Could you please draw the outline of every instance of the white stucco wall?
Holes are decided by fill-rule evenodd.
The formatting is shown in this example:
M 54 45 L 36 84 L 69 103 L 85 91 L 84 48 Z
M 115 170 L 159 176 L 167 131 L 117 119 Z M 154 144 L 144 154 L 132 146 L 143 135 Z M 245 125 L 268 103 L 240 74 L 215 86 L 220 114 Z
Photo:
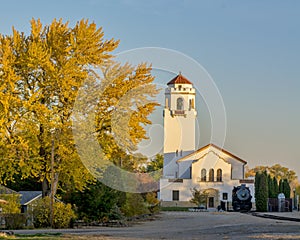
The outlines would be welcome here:
M 231 180 L 231 164 L 220 158 L 214 153 L 212 152 L 208 152 L 206 156 L 196 161 L 192 164 L 192 174 L 193 182 L 195 183 L 200 181 L 201 177 L 201 171 L 202 169 L 206 169 L 206 181 L 208 181 L 209 177 L 209 173 L 210 169 L 214 169 L 214 181 L 217 181 L 217 170 L 220 169 L 222 170 L 222 181 L 227 182 Z
M 241 185 L 240 181 L 244 178 L 243 174 L 244 162 L 234 158 L 230 155 L 221 151 L 213 146 L 206 148 L 201 151 L 197 152 L 177 161 L 176 171 L 178 171 L 178 177 L 184 178 L 177 181 L 179 182 L 172 182 L 173 180 L 165 178 L 160 180 L 160 200 L 167 202 L 173 201 L 172 196 L 173 190 L 179 190 L 179 202 L 188 202 L 192 197 L 192 193 L 191 189 L 195 188 L 204 190 L 207 189 L 215 189 L 219 191 L 219 201 L 223 200 L 223 193 L 227 193 L 228 198 L 225 202 L 232 202 L 232 193 L 233 187 Z M 252 197 L 252 202 L 254 202 L 254 183 L 246 183 L 246 186 L 249 187 Z M 206 182 L 201 182 L 201 171 L 204 167 L 207 173 Z M 214 168 L 214 182 L 209 182 L 209 170 Z M 222 169 L 222 181 L 217 183 L 217 170 Z M 190 165 L 192 175 L 191 179 L 184 179 L 185 175 L 189 169 Z
M 195 161 L 193 168 L 194 168 L 193 172 L 199 171 L 197 172 L 200 174 L 202 168 L 205 168 L 208 172 L 211 167 L 215 170 L 215 175 L 218 168 L 218 166 L 220 166 L 224 168 L 223 173 L 225 175 L 230 176 L 231 179 L 237 179 L 235 180 L 244 179 L 244 168 L 245 162 L 242 162 L 238 160 L 218 149 L 213 146 L 209 146 L 201 151 L 195 152 L 192 157 L 180 159 L 178 162 L 183 162 L 193 160 Z
M 173 190 L 179 190 L 179 201 L 184 202 L 189 202 L 192 197 L 192 188 L 201 189 L 217 189 L 219 192 L 219 201 L 223 200 L 223 193 L 227 193 L 228 199 L 223 201 L 232 202 L 232 193 L 233 187 L 241 185 L 240 180 L 232 180 L 220 182 L 195 182 L 191 179 L 182 179 L 182 182 L 169 182 L 169 179 L 160 179 L 160 201 L 165 202 L 173 201 L 172 196 Z M 246 184 L 246 187 L 249 187 L 252 197 L 252 202 L 255 202 L 254 195 L 254 184 Z
M 177 160 L 195 151 L 195 122 L 197 113 L 195 109 L 193 104 L 191 104 L 190 100 L 195 100 L 195 90 L 191 84 L 174 84 L 168 86 L 165 91 L 166 105 L 164 111 L 164 161 L 163 176 L 167 178 L 175 178 L 182 177 L 182 174 L 179 173 L 179 167 L 177 163 Z M 183 110 L 179 111 L 177 109 L 177 99 L 182 97 L 183 101 Z
M 186 111 L 184 116 L 177 115 L 173 116 L 170 109 L 164 109 L 164 153 L 168 153 L 173 152 L 174 154 L 177 150 L 180 151 L 186 151 L 195 150 L 195 127 L 196 111 Z

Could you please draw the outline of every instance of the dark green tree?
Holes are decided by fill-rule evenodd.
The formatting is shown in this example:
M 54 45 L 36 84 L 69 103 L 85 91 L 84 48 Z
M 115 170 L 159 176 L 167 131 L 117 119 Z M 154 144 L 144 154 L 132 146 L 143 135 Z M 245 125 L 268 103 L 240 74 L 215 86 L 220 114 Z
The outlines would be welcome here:
M 284 179 L 283 182 L 283 192 L 286 198 L 290 198 L 290 195 L 291 191 L 290 186 L 287 179 Z
M 260 173 L 259 171 L 255 173 L 255 185 L 254 183 L 255 187 L 255 198 L 256 200 L 259 196 L 258 197 L 259 192 L 258 189 L 259 191 L 260 179 L 261 171 Z
M 121 209 L 125 216 L 129 217 L 136 216 L 144 214 L 149 214 L 150 212 L 147 206 L 146 202 L 143 198 L 141 194 L 137 193 L 126 193 L 126 199 L 125 204 L 122 205 Z
M 275 176 L 274 176 L 272 180 L 273 182 L 274 195 L 276 196 L 274 196 L 276 199 L 279 193 L 279 189 L 278 182 Z
M 291 191 L 289 183 L 288 184 L 288 179 L 284 179 L 283 181 L 282 178 L 279 182 L 279 191 L 280 193 L 284 193 L 284 194 L 286 198 L 290 198 L 290 193 Z
M 79 219 L 83 219 L 87 221 L 104 221 L 111 218 L 111 215 L 115 208 L 120 208 L 126 198 L 126 194 L 124 193 L 108 187 L 99 181 L 94 184 L 90 184 L 87 189 L 82 192 L 78 191 L 72 193 L 68 201 L 76 206 L 77 215 Z
M 268 182 L 268 197 L 271 198 L 275 198 L 276 196 L 274 189 L 273 180 L 269 174 L 268 174 L 267 178 Z
M 255 190 L 256 206 L 256 210 L 260 212 L 266 212 L 267 210 L 268 192 L 268 179 L 266 171 L 265 171 L 261 173 L 259 172 L 257 172 L 255 176 Z
M 284 190 L 283 181 L 281 178 L 279 181 L 279 193 L 283 193 Z

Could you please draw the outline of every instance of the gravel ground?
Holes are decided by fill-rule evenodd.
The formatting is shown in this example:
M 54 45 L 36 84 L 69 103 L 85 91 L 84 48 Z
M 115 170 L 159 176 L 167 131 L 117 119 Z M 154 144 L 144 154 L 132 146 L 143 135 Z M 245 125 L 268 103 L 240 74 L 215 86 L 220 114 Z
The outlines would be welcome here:
M 14 232 L 16 233 L 29 234 L 47 232 L 62 232 L 67 239 L 87 239 L 91 240 L 98 239 L 103 239 L 107 240 L 114 239 L 205 239 L 292 239 L 300 239 L 300 222 L 293 222 L 256 217 L 248 214 L 229 212 L 163 212 L 157 216 L 155 220 L 138 223 L 131 227 L 127 227 L 111 228 L 107 227 L 78 229 L 52 230 L 34 230 L 30 231 L 20 230 Z

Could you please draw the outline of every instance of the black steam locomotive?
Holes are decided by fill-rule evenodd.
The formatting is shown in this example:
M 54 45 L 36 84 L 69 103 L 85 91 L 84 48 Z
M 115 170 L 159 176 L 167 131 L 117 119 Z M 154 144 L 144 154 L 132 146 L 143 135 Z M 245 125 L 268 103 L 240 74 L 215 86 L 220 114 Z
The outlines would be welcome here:
M 252 203 L 251 201 L 252 197 L 249 188 L 244 185 L 246 184 L 241 184 L 241 186 L 234 187 L 232 191 L 232 206 L 234 211 L 250 211 L 252 207 Z

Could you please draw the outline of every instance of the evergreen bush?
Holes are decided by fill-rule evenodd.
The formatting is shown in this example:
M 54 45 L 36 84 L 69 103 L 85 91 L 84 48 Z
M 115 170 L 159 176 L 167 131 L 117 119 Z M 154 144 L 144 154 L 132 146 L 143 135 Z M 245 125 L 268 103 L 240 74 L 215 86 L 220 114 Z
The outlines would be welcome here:
M 260 212 L 264 212 L 268 211 L 268 205 L 267 207 L 268 197 L 268 192 L 269 194 L 268 187 L 268 179 L 266 171 L 261 173 L 259 172 L 257 172 L 255 176 L 255 196 L 256 206 L 256 210 Z
M 125 216 L 128 217 L 136 216 L 144 214 L 149 214 L 150 212 L 146 206 L 146 205 L 142 196 L 138 193 L 126 193 L 126 199 L 125 203 L 122 207 L 121 209 Z

